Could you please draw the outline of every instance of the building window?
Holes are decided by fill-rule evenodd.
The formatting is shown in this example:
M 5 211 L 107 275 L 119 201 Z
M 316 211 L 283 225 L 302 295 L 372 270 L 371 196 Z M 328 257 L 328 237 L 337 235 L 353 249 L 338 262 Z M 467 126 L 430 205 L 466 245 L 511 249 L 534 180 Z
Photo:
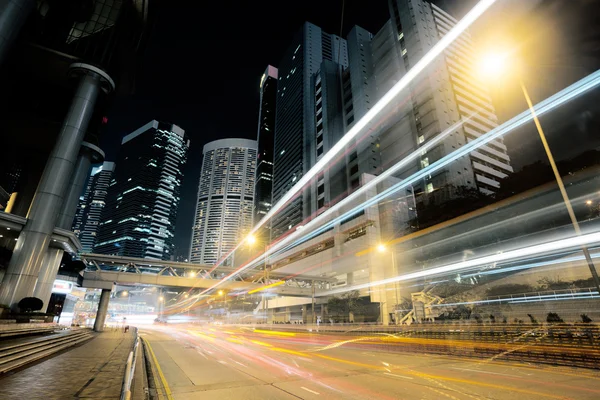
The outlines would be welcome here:
M 434 190 L 433 184 L 432 183 L 428 183 L 426 187 L 426 192 L 429 193 L 433 192 Z
M 426 157 L 421 160 L 421 167 L 424 168 L 428 167 L 429 165 L 429 161 L 428 157 Z

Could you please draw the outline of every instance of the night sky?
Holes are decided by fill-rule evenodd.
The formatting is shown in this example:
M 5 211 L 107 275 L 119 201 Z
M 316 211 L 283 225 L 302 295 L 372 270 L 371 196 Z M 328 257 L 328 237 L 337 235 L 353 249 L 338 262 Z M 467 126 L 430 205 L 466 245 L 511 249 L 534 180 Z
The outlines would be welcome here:
M 259 80 L 267 65 L 277 65 L 292 37 L 305 21 L 312 22 L 327 32 L 345 36 L 354 25 L 359 25 L 373 33 L 377 32 L 389 17 L 387 0 L 307 1 L 216 2 L 180 1 L 161 1 L 158 17 L 145 54 L 144 67 L 138 78 L 136 95 L 117 98 L 108 114 L 109 120 L 103 136 L 103 148 L 107 154 L 107 160 L 114 160 L 122 137 L 153 119 L 174 123 L 185 129 L 191 141 L 189 159 L 185 171 L 176 231 L 176 254 L 187 254 L 193 221 L 203 145 L 212 140 L 235 137 L 256 139 L 259 101 Z M 441 0 L 433 2 L 460 18 L 477 0 Z M 524 3 L 516 0 L 509 0 L 487 18 L 504 18 Z M 574 3 L 593 3 L 597 0 L 575 0 Z M 516 17 L 510 23 L 521 25 L 523 21 Z M 514 107 L 522 110 L 522 104 L 517 102 Z M 528 8 L 539 1 L 530 0 Z M 344 7 L 342 29 L 342 3 Z M 509 108 L 508 113 L 517 111 Z

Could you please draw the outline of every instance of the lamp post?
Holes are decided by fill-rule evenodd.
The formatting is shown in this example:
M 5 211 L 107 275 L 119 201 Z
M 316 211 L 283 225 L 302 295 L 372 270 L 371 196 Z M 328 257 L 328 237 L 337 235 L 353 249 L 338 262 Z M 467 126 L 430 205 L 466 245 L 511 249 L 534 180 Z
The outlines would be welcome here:
M 392 267 L 392 272 L 395 277 L 399 275 L 397 268 L 395 257 L 395 251 L 393 247 L 389 251 L 391 255 Z M 396 297 L 396 303 L 400 305 L 400 290 L 398 282 L 394 282 L 394 286 Z M 378 252 L 383 253 L 388 252 L 388 248 L 385 244 L 381 243 L 377 247 Z M 382 324 L 384 319 L 383 310 L 382 311 Z M 395 309 L 394 312 L 395 315 Z
M 264 267 L 263 274 L 264 284 L 268 286 L 268 281 L 270 277 L 269 274 L 269 270 L 267 266 L 268 259 L 268 255 L 267 251 L 268 249 L 268 245 L 265 241 L 264 248 Z M 265 290 L 262 294 L 262 301 L 264 317 L 264 323 L 267 324 L 268 322 L 268 301 Z M 246 243 L 251 247 L 252 247 L 258 242 L 257 238 L 253 235 L 248 235 L 246 239 Z
M 527 89 L 522 79 L 518 74 L 517 78 L 520 86 L 533 119 L 538 133 L 558 186 L 564 203 L 577 237 L 581 235 L 581 230 L 573 209 L 561 176 L 559 172 L 551 150 Z M 481 60 L 481 72 L 485 74 L 499 76 L 506 71 L 506 65 L 509 57 L 507 53 L 490 53 Z M 594 264 L 587 247 L 583 244 L 581 247 L 589 268 L 598 293 L 600 293 L 600 281 Z

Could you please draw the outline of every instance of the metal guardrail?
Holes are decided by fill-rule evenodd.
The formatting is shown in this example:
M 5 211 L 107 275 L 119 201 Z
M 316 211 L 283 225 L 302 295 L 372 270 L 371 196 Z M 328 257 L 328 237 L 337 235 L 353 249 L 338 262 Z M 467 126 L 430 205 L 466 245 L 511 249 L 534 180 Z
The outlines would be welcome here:
M 128 355 L 124 378 L 122 386 L 121 395 L 120 400 L 131 400 L 131 384 L 134 376 L 138 350 L 139 344 L 139 338 L 138 329 L 134 327 L 135 331 L 135 339 L 132 351 Z

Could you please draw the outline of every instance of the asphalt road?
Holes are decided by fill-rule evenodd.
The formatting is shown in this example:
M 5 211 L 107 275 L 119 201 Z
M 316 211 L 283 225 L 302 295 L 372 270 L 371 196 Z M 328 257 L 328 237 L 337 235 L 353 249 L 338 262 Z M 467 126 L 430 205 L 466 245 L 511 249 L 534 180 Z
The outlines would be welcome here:
M 459 359 L 450 357 L 379 351 L 368 348 L 372 339 L 305 333 L 279 332 L 255 330 L 251 328 L 173 325 L 141 328 L 140 333 L 150 344 L 168 388 L 169 397 L 176 400 L 201 399 L 324 399 L 505 399 L 509 400 L 542 399 L 600 399 L 600 371 L 513 363 L 490 360 Z

